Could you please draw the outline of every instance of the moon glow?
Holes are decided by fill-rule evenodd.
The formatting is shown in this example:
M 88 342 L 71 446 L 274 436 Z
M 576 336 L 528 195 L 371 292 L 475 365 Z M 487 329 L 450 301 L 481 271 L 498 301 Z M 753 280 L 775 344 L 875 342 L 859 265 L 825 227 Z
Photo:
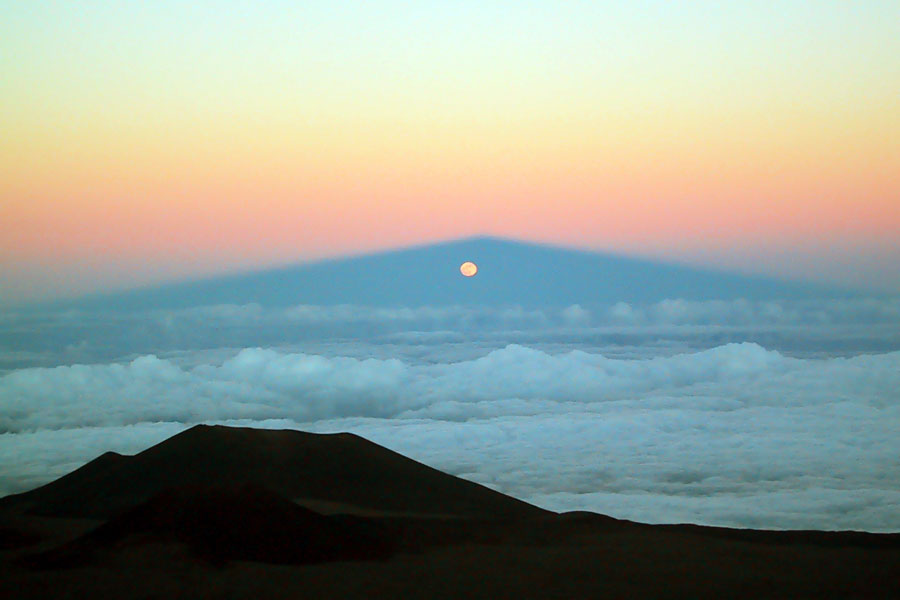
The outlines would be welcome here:
M 466 261 L 461 265 L 459 269 L 461 274 L 466 277 L 472 277 L 478 272 L 478 268 L 476 264 L 470 261 Z

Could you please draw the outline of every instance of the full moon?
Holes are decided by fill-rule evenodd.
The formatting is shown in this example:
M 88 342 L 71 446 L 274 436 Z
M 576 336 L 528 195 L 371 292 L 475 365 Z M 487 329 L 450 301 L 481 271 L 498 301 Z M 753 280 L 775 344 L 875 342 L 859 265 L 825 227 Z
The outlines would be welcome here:
M 476 264 L 470 261 L 467 261 L 462 264 L 459 269 L 462 275 L 466 277 L 472 277 L 478 272 L 478 268 Z

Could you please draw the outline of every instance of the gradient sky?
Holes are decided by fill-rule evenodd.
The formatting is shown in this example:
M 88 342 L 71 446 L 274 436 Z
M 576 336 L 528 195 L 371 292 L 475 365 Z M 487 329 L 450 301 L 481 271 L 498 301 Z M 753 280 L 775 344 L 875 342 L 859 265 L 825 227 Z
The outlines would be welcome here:
M 895 0 L 863 2 L 359 2 L 22 2 L 0 1 L 0 304 L 477 234 L 499 235 L 900 291 L 900 7 Z

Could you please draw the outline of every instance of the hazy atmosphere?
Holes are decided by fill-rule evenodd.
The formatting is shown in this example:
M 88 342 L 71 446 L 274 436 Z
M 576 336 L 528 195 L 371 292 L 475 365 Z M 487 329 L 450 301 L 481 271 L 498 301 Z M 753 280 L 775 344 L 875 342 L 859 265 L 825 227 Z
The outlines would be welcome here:
M 345 254 L 485 234 L 711 265 L 731 270 L 822 280 L 879 290 L 900 291 L 900 105 L 900 42 L 895 1 L 663 2 L 281 2 L 88 2 L 0 2 L 0 305 Z
M 0 498 L 49 483 L 108 451 L 135 454 L 199 423 L 324 432 L 351 432 L 427 465 L 552 511 L 584 510 L 645 523 L 686 523 L 747 528 L 900 532 L 900 15 L 896 2 L 382 2 L 0 2 Z

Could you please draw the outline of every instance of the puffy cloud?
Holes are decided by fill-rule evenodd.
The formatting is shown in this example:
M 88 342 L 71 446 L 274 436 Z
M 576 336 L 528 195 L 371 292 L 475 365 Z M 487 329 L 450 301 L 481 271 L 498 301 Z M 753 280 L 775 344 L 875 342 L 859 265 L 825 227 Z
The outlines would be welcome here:
M 591 319 L 591 313 L 577 304 L 575 304 L 563 309 L 560 313 L 564 322 L 570 325 L 578 325 L 590 323 Z
M 554 353 L 520 345 L 492 349 L 442 339 L 448 360 L 403 360 L 389 357 L 337 356 L 248 348 L 204 361 L 205 354 L 181 362 L 147 355 L 122 363 L 19 369 L 0 379 L 0 464 L 4 465 L 0 492 L 19 491 L 56 477 L 107 449 L 133 453 L 199 421 L 324 431 L 349 430 L 436 467 L 554 509 L 591 509 L 622 517 L 653 522 L 691 521 L 734 526 L 845 528 L 900 531 L 900 440 L 900 352 L 802 360 L 748 342 L 633 361 L 580 350 Z
M 798 376 L 804 363 L 747 343 L 728 345 L 697 353 L 638 361 L 611 359 L 579 350 L 556 355 L 514 344 L 472 360 L 412 366 L 399 360 L 284 353 L 271 349 L 247 348 L 218 364 L 201 364 L 189 369 L 152 355 L 138 357 L 125 364 L 77 365 L 17 370 L 0 377 L 0 430 L 13 432 L 32 429 L 127 424 L 158 421 L 196 422 L 210 419 L 287 417 L 300 420 L 360 416 L 388 417 L 428 410 L 437 404 L 457 403 L 461 407 L 484 401 L 534 400 L 552 403 L 569 402 L 584 404 L 639 397 L 649 392 L 688 394 L 696 386 L 719 384 L 724 395 L 741 393 L 730 385 L 753 386 L 759 375 L 767 375 L 767 380 L 786 371 Z M 871 378 L 879 360 L 870 358 L 864 375 Z
M 649 522 L 689 521 L 734 526 L 840 528 L 900 531 L 900 441 L 900 298 L 778 302 L 666 300 L 651 304 L 576 305 L 538 310 L 515 307 L 421 307 L 299 306 L 276 309 L 255 304 L 199 307 L 184 310 L 102 313 L 79 311 L 7 313 L 0 315 L 0 433 L 0 494 L 21 491 L 60 476 L 107 450 L 135 453 L 195 423 L 206 422 L 325 431 L 349 430 L 431 465 L 553 509 L 588 509 Z

